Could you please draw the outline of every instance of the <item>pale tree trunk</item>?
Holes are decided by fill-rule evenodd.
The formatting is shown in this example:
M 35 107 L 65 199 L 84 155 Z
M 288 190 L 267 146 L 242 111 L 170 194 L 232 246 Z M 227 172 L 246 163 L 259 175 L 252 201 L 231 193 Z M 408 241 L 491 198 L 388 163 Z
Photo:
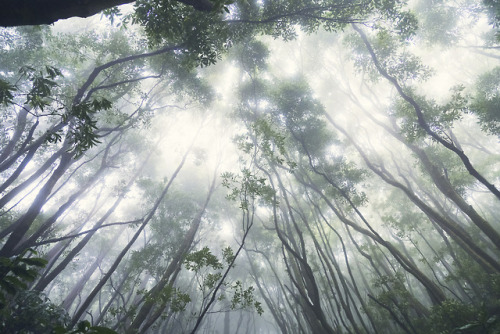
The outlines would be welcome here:
M 59 165 L 48 180 L 40 190 L 27 212 L 23 215 L 14 223 L 15 227 L 9 237 L 0 251 L 0 256 L 8 257 L 18 254 L 13 251 L 19 242 L 25 235 L 40 212 L 41 209 L 45 203 L 47 198 L 51 193 L 53 188 L 72 163 L 73 161 L 73 154 L 65 152 L 61 157 Z
M 154 204 L 148 215 L 144 218 L 142 223 L 131 239 L 117 257 L 111 267 L 102 278 L 86 299 L 75 313 L 72 319 L 71 326 L 74 327 L 83 314 L 92 303 L 95 297 L 109 279 L 123 259 L 126 254 L 135 242 L 154 215 L 161 202 L 162 202 L 173 182 L 184 165 L 185 162 L 192 145 L 187 150 L 180 163 L 174 172 L 171 178 Z M 153 151 L 151 151 L 150 156 Z M 144 162 L 143 166 L 145 166 Z
M 99 254 L 92 264 L 87 268 L 85 272 L 71 290 L 66 296 L 61 305 L 62 308 L 69 312 L 69 310 L 74 301 L 77 296 L 81 294 L 87 282 L 96 270 L 100 265 L 105 256 L 107 255 L 111 248 L 109 247 L 102 247 L 105 249 L 101 249 Z
M 361 37 L 369 53 L 376 68 L 380 74 L 392 84 L 402 98 L 411 105 L 414 110 L 417 117 L 419 126 L 431 137 L 443 146 L 454 153 L 458 156 L 469 173 L 471 175 L 488 188 L 489 191 L 499 199 L 500 199 L 500 191 L 482 175 L 474 167 L 468 157 L 458 144 L 441 136 L 432 129 L 425 119 L 422 108 L 411 96 L 406 93 L 404 87 L 382 67 L 375 53 L 364 32 L 354 24 L 351 24 L 353 28 Z

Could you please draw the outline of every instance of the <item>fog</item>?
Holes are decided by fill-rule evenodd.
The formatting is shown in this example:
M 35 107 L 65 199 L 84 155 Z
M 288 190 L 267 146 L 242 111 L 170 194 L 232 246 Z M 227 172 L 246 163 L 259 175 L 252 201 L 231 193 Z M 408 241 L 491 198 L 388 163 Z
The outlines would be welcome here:
M 338 2 L 334 1 L 210 1 L 211 12 L 197 7 L 206 2 L 142 0 L 84 18 L 62 19 L 50 25 L 33 26 L 28 14 L 11 23 L 0 15 L 0 45 L 0 288 L 0 333 L 394 333 L 399 334 L 500 333 L 500 223 L 498 219 L 500 172 L 500 7 L 489 1 Z

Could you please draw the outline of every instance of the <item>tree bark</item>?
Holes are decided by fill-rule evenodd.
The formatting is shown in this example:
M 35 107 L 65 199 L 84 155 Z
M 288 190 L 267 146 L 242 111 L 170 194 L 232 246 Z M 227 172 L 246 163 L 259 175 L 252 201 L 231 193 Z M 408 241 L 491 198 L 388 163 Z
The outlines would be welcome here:
M 449 150 L 455 153 L 460 159 L 469 173 L 471 175 L 488 188 L 490 192 L 500 199 L 500 190 L 497 189 L 495 185 L 491 183 L 480 173 L 475 168 L 472 164 L 469 158 L 461 148 L 453 141 L 447 140 L 434 131 L 425 119 L 422 108 L 410 95 L 406 93 L 404 89 L 395 78 L 388 73 L 381 65 L 374 51 L 365 34 L 356 24 L 352 24 L 353 29 L 360 35 L 367 49 L 378 72 L 394 86 L 401 97 L 412 106 L 416 114 L 419 126 L 430 136 Z
M 186 234 L 182 243 L 173 257 L 172 260 L 167 268 L 160 281 L 149 291 L 148 296 L 152 296 L 152 298 L 145 298 L 145 301 L 138 312 L 133 322 L 127 330 L 127 333 L 133 333 L 137 332 L 156 304 L 154 296 L 160 293 L 167 285 L 170 281 L 170 279 L 173 274 L 181 265 L 184 257 L 191 247 L 199 227 L 202 219 L 215 188 L 215 178 L 214 178 L 206 199 L 204 205 L 193 220 L 189 229 Z M 141 331 L 145 331 L 144 327 Z
M 4 161 L 12 152 L 15 146 L 20 139 L 26 127 L 27 121 L 28 109 L 25 107 L 19 111 L 17 118 L 17 125 L 11 139 L 9 141 L 5 147 L 0 150 L 0 162 Z
M 0 25 L 5 27 L 12 26 L 34 25 L 51 24 L 61 19 L 66 19 L 72 17 L 80 17 L 85 18 L 96 14 L 106 9 L 121 5 L 135 2 L 135 0 L 0 0 L 0 8 L 3 8 L 0 12 Z M 200 11 L 209 11 L 213 9 L 213 4 L 208 0 L 177 0 Z
M 74 162 L 72 153 L 65 152 L 61 157 L 59 165 L 37 195 L 27 212 L 14 223 L 15 227 L 7 241 L 5 243 L 0 251 L 0 256 L 8 257 L 17 254 L 13 251 L 15 247 L 23 238 L 40 212 L 41 209 L 45 203 L 47 198 L 51 193 L 53 188 L 72 163 Z
M 165 197 L 173 182 L 184 165 L 192 146 L 192 143 L 186 152 L 171 178 L 154 204 L 148 215 L 144 218 L 143 222 L 132 238 L 127 244 L 117 257 L 112 266 L 102 278 L 83 303 L 72 318 L 71 327 L 75 326 L 78 321 L 83 314 L 92 303 L 95 297 L 112 275 L 128 251 L 132 246 L 147 225 L 153 217 L 161 202 Z M 143 165 L 144 167 L 148 160 L 147 158 Z M 148 157 L 148 159 L 153 151 L 152 150 Z M 135 175 L 138 176 L 139 172 Z
M 102 261 L 109 251 L 111 247 L 102 247 L 105 249 L 101 249 L 101 252 L 91 265 L 87 268 L 85 272 L 71 290 L 66 296 L 61 305 L 62 309 L 63 307 L 68 313 L 71 306 L 76 298 L 82 291 L 85 285 Z
M 445 231 L 469 254 L 473 257 L 476 261 L 486 272 L 491 274 L 500 272 L 500 263 L 475 243 L 468 233 L 458 224 L 447 217 L 441 215 L 415 195 L 413 191 L 394 179 L 390 173 L 382 167 L 378 168 L 371 162 L 358 144 L 349 136 L 345 130 L 333 123 L 335 127 L 349 139 L 362 157 L 368 167 L 383 180 L 394 187 L 401 189 L 412 202 L 434 222 L 435 222 Z

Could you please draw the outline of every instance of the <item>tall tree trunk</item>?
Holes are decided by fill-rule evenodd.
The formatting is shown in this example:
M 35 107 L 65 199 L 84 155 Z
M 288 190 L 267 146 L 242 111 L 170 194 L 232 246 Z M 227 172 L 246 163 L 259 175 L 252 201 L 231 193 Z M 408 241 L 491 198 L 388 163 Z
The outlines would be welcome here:
M 17 118 L 17 123 L 15 127 L 14 133 L 9 141 L 0 151 L 0 163 L 4 161 L 9 155 L 11 155 L 15 146 L 20 139 L 26 127 L 28 111 L 32 109 L 27 106 L 20 109 Z
M 104 249 L 101 249 L 98 255 L 91 265 L 87 268 L 85 272 L 71 290 L 66 296 L 61 305 L 62 308 L 69 312 L 70 308 L 74 301 L 77 296 L 80 295 L 83 290 L 85 285 L 95 271 L 101 263 L 104 258 L 108 253 L 111 248 L 109 247 L 104 247 Z
M 348 135 L 346 131 L 336 125 L 338 130 L 344 134 L 348 138 L 358 151 L 369 168 L 382 179 L 389 184 L 397 188 L 401 189 L 412 202 L 433 221 L 437 223 L 440 227 L 452 236 L 455 241 L 466 250 L 487 273 L 500 273 L 500 263 L 494 259 L 475 243 L 466 231 L 460 226 L 446 217 L 442 216 L 421 200 L 408 188 L 394 179 L 390 173 L 382 167 L 378 168 L 368 159 L 366 155 L 356 142 Z
M 156 201 L 148 214 L 144 219 L 141 225 L 132 238 L 118 256 L 111 267 L 99 282 L 79 308 L 74 315 L 71 322 L 71 327 L 75 326 L 78 321 L 83 314 L 92 303 L 96 295 L 107 282 L 122 260 L 128 251 L 132 246 L 153 217 L 160 204 L 163 200 L 174 181 L 182 168 L 191 149 L 192 145 L 191 145 L 184 155 L 180 163 L 174 172 L 171 178 Z
M 407 259 L 399 250 L 390 243 L 384 239 L 377 233 L 373 233 L 373 229 L 369 224 L 370 230 L 361 227 L 352 221 L 346 218 L 316 186 L 311 183 L 307 183 L 303 180 L 299 180 L 300 182 L 314 190 L 327 204 L 342 222 L 357 231 L 365 235 L 388 250 L 397 262 L 407 271 L 411 274 L 425 287 L 430 298 L 433 304 L 441 304 L 446 298 L 446 297 L 440 288 Z M 365 220 L 365 226 L 367 223 Z
M 58 168 L 53 173 L 49 179 L 42 188 L 41 188 L 32 204 L 25 214 L 18 219 L 15 223 L 15 227 L 10 236 L 0 251 L 0 256 L 9 257 L 18 254 L 13 251 L 19 242 L 25 235 L 38 215 L 46 200 L 55 185 L 73 162 L 73 154 L 66 152 L 62 154 Z
M 425 119 L 422 108 L 411 96 L 406 93 L 404 89 L 399 83 L 396 78 L 392 77 L 381 65 L 375 53 L 364 32 L 357 26 L 353 22 L 352 26 L 355 31 L 360 35 L 371 57 L 373 62 L 379 73 L 395 87 L 398 93 L 403 99 L 409 103 L 414 110 L 417 117 L 419 126 L 430 136 L 449 150 L 453 152 L 458 156 L 469 173 L 471 175 L 488 188 L 490 192 L 500 199 L 500 191 L 481 174 L 476 170 L 465 153 L 457 144 L 450 140 L 444 138 L 434 131 L 432 129 Z
M 28 179 L 27 179 L 4 195 L 0 200 L 0 208 L 4 207 L 7 203 L 24 190 L 29 186 L 53 165 L 56 160 L 59 159 L 64 152 L 67 151 L 68 147 L 64 147 L 53 153 Z M 16 170 L 9 179 L 4 182 L 0 187 L 0 191 L 4 191 L 12 182 L 16 180 L 19 175 L 30 161 L 36 151 L 35 149 L 31 149 Z
M 146 298 L 144 303 L 139 310 L 131 325 L 127 330 L 127 333 L 136 333 L 151 312 L 157 304 L 153 297 L 157 296 L 166 287 L 168 283 L 172 283 L 171 278 L 175 271 L 179 269 L 182 264 L 183 259 L 191 247 L 204 215 L 212 195 L 215 189 L 216 178 L 214 177 L 207 195 L 205 202 L 193 220 L 189 229 L 185 235 L 183 240 L 158 283 L 147 293 L 153 298 Z M 154 317 L 153 318 L 153 323 L 159 316 L 161 313 Z M 164 308 L 167 305 L 160 305 L 160 309 Z M 143 328 L 140 330 L 144 331 L 147 329 Z
M 84 184 L 78 188 L 78 191 L 71 195 L 65 203 L 59 207 L 59 209 L 38 228 L 32 235 L 17 246 L 18 249 L 25 249 L 31 247 L 33 247 L 39 237 L 40 237 L 49 230 L 52 226 L 71 205 L 87 191 L 100 177 L 109 166 L 110 161 L 108 161 L 110 149 L 116 141 L 120 135 L 116 135 L 108 144 L 105 149 L 99 169 L 91 176 L 88 179 L 85 184 Z
M 114 212 L 124 198 L 129 189 L 135 182 L 137 178 L 148 163 L 149 159 L 153 152 L 153 150 L 151 150 L 143 161 L 141 165 L 131 178 L 120 195 L 118 197 L 113 204 L 97 222 L 92 226 L 92 231 L 86 234 L 83 238 L 70 252 L 49 274 L 46 274 L 44 278 L 39 280 L 34 289 L 40 291 L 41 291 L 57 276 L 61 273 L 72 260 L 87 244 L 95 233 Z
M 304 310 L 311 321 L 311 324 L 317 324 L 315 331 L 318 333 L 334 333 L 333 329 L 327 320 L 322 309 L 319 291 L 313 272 L 305 257 L 305 250 L 302 246 L 302 255 L 292 247 L 285 237 L 279 226 L 278 221 L 277 205 L 273 204 L 273 219 L 275 228 L 279 239 L 286 250 L 292 257 L 300 269 L 299 279 L 293 281 L 293 277 L 289 275 L 301 294 L 302 300 L 304 303 Z M 263 169 L 260 169 L 267 175 L 272 188 L 276 190 L 273 179 L 269 173 Z M 283 189 L 283 187 L 280 180 L 278 178 L 279 187 Z M 275 193 L 274 203 L 278 203 L 277 202 Z M 304 289 L 300 289 L 302 285 Z M 300 241 L 303 245 L 303 240 Z M 277 175 L 276 170 L 274 174 Z M 298 230 L 297 226 L 294 227 Z

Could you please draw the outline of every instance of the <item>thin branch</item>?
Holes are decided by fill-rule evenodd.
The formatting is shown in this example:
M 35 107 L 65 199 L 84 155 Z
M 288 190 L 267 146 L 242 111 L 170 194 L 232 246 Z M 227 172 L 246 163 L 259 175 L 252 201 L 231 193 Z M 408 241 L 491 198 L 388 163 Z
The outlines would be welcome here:
M 88 233 L 97 231 L 98 230 L 105 227 L 120 225 L 124 225 L 138 223 L 140 222 L 144 219 L 142 218 L 134 220 L 125 222 L 118 222 L 106 224 L 100 226 L 96 228 L 91 229 L 75 234 L 57 238 L 49 239 L 44 241 L 38 242 L 33 244 L 33 247 L 35 247 L 51 243 L 53 243 L 61 241 L 68 239 L 75 238 Z

